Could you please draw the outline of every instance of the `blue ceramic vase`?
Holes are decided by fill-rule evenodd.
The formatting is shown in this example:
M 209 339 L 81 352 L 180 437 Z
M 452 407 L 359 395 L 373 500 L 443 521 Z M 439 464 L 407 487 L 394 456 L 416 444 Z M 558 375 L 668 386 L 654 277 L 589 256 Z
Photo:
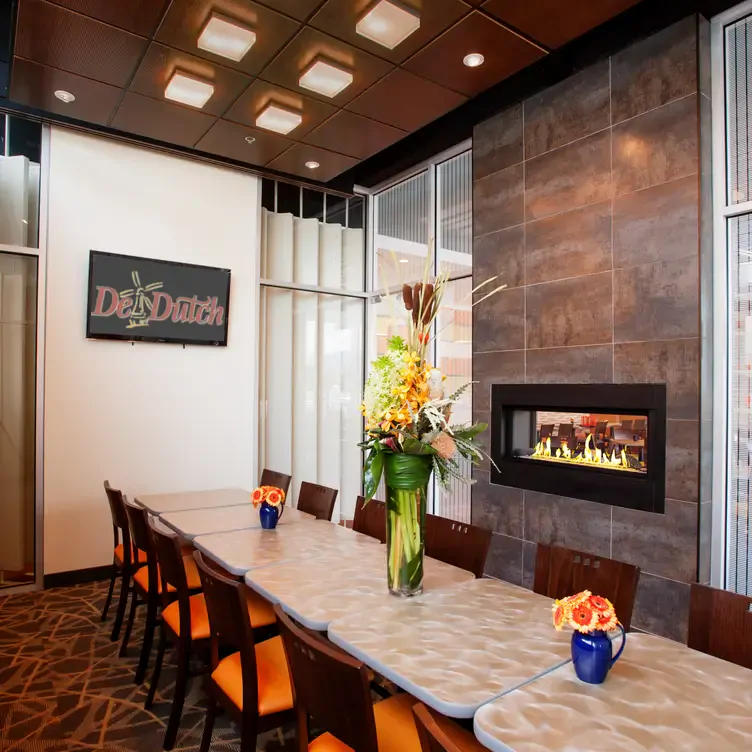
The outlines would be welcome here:
M 577 677 L 583 682 L 593 684 L 599 684 L 604 682 L 609 671 L 622 654 L 626 643 L 626 636 L 623 627 L 619 624 L 622 635 L 622 644 L 616 655 L 612 657 L 612 642 L 607 633 L 600 631 L 584 634 L 577 631 L 573 632 L 571 643 L 572 660 Z
M 268 530 L 276 528 L 276 526 L 282 513 L 282 506 L 276 507 L 271 505 L 266 502 L 262 502 L 259 511 L 259 517 L 262 528 Z

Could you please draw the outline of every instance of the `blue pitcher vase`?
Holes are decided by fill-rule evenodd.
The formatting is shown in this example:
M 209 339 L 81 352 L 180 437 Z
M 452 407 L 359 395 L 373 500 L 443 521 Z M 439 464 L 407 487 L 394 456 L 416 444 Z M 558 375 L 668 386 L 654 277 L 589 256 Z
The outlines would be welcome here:
M 571 645 L 572 659 L 576 675 L 583 682 L 593 684 L 599 684 L 604 682 L 609 671 L 622 654 L 626 643 L 626 634 L 621 624 L 617 625 L 622 632 L 622 644 L 616 655 L 612 656 L 612 642 L 607 633 L 602 631 L 596 631 L 586 634 L 574 630 L 572 636 Z
M 263 529 L 271 530 L 275 528 L 283 512 L 283 505 L 276 507 L 265 502 L 262 502 L 260 506 L 259 513 L 260 522 Z

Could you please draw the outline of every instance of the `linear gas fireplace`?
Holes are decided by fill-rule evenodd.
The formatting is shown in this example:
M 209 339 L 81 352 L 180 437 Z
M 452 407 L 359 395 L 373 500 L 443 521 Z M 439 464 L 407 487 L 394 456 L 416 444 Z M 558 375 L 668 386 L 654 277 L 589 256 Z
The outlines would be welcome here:
M 491 455 L 496 467 L 491 467 L 491 479 L 493 483 L 663 514 L 665 498 L 666 410 L 666 385 L 651 384 L 499 385 L 491 387 Z

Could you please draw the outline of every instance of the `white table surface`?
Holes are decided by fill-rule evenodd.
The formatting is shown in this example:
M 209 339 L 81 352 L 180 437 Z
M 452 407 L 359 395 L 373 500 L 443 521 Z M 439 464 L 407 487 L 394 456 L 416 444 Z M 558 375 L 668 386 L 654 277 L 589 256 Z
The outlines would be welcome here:
M 251 493 L 245 489 L 226 488 L 211 490 L 178 492 L 165 494 L 140 495 L 134 500 L 153 514 L 158 515 L 166 512 L 250 504 Z
M 480 578 L 458 586 L 427 593 L 420 597 L 405 599 L 392 598 L 390 602 L 332 621 L 328 629 L 329 639 L 440 713 L 454 718 L 471 718 L 480 706 L 569 661 L 571 634 L 553 630 L 550 599 L 501 581 Z
M 334 548 L 305 562 L 295 561 L 249 571 L 246 575 L 246 584 L 272 603 L 280 603 L 286 612 L 309 629 L 325 631 L 332 621 L 359 611 L 368 611 L 375 606 L 386 604 L 395 599 L 388 591 L 387 578 L 386 545 L 362 547 L 354 555 Z M 472 573 L 427 557 L 424 566 L 424 593 L 469 582 L 475 578 Z
M 349 554 L 357 556 L 364 549 L 381 546 L 378 540 L 355 532 L 338 525 L 324 521 L 317 521 L 309 524 L 282 525 L 273 530 L 252 529 L 198 536 L 193 540 L 194 546 L 234 575 L 243 576 L 251 569 L 297 560 L 304 566 L 317 555 L 336 549 L 343 555 Z
M 164 512 L 159 515 L 160 519 L 169 527 L 187 540 L 192 540 L 198 535 L 232 531 L 253 528 L 260 528 L 259 510 L 249 502 L 245 504 L 222 507 L 188 510 L 173 512 Z M 278 524 L 287 526 L 317 520 L 314 516 L 291 507 L 286 507 Z
M 474 717 L 475 735 L 483 745 L 496 752 L 694 752 L 733 752 L 752 749 L 752 671 L 690 649 L 681 644 L 651 635 L 630 633 L 623 655 L 611 670 L 603 685 L 591 685 L 579 682 L 570 663 L 480 708 Z

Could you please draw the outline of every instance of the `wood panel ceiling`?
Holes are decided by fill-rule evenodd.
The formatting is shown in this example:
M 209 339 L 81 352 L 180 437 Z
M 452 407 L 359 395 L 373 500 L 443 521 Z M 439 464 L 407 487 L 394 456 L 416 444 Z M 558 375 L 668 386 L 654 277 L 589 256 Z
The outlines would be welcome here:
M 357 34 L 354 27 L 376 0 L 43 0 L 19 0 L 10 98 L 18 104 L 135 134 L 324 183 L 556 49 L 637 4 L 638 0 L 398 0 L 420 17 L 420 28 L 391 50 Z M 218 13 L 256 31 L 256 42 L 239 63 L 197 48 L 197 39 L 212 13 Z M 353 72 L 353 82 L 333 99 L 298 86 L 300 75 L 319 56 Z M 212 83 L 215 91 L 201 110 L 164 99 L 166 85 L 176 69 Z M 256 116 L 270 103 L 300 112 L 303 122 L 285 136 L 255 127 Z M 472 51 L 483 54 L 486 62 L 476 69 L 463 66 L 463 57 Z M 53 95 L 58 88 L 73 93 L 76 100 L 66 105 Z M 306 168 L 305 162 L 319 162 L 317 169 Z

